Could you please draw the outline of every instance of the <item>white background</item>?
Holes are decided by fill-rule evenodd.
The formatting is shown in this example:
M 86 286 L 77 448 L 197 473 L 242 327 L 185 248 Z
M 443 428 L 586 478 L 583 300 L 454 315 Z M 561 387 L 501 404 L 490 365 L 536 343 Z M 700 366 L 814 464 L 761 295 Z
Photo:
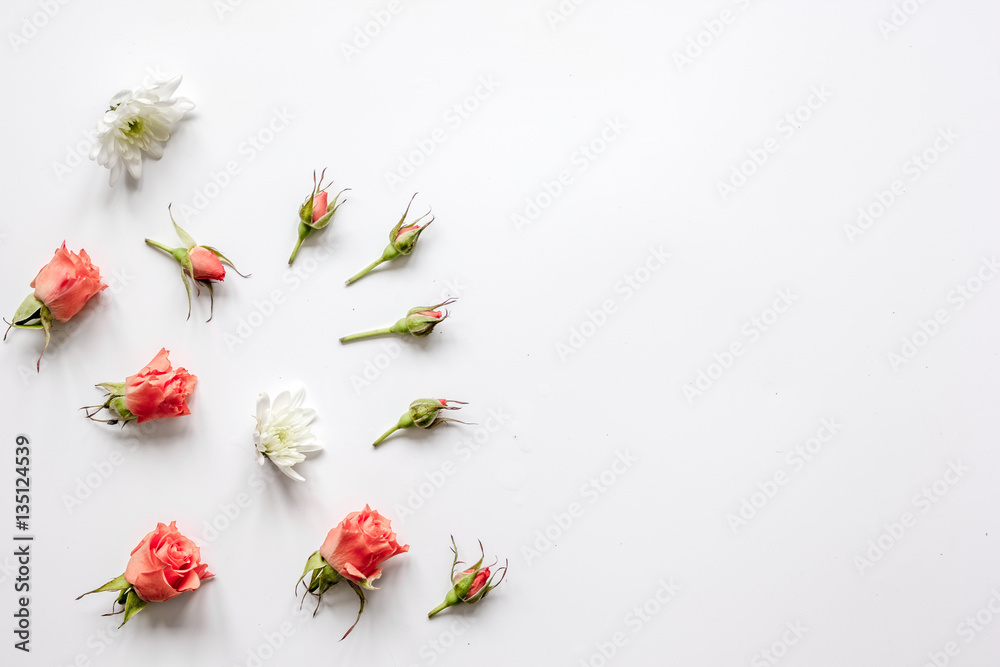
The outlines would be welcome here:
M 12 331 L 3 347 L 3 540 L 13 545 L 13 439 L 27 433 L 32 444 L 31 654 L 13 650 L 14 547 L 2 547 L 2 663 L 19 665 L 290 665 L 307 661 L 391 666 L 481 664 L 882 665 L 993 665 L 1000 645 L 1000 581 L 996 433 L 998 281 L 989 265 L 997 257 L 998 17 L 995 3 L 903 2 L 873 2 L 581 2 L 491 3 L 415 1 L 350 3 L 184 2 L 15 2 L 4 3 L 2 170 L 7 187 L 0 227 L 0 302 L 9 318 L 58 244 L 86 249 L 112 285 L 58 333 L 37 375 L 40 332 Z M 106 170 L 78 155 L 111 96 L 152 73 L 184 74 L 178 94 L 196 101 L 158 162 L 146 161 L 141 184 L 108 188 Z M 351 590 L 331 590 L 315 618 L 296 613 L 295 580 L 331 526 L 367 502 L 387 516 L 411 552 L 391 560 L 354 634 L 337 643 L 357 610 Z M 195 593 L 147 608 L 114 637 L 110 594 L 73 598 L 121 573 L 135 544 L 161 520 L 196 538 L 216 577 Z M 162 346 L 199 378 L 188 417 L 125 430 L 87 421 L 77 408 L 101 401 L 98 381 L 120 381 L 145 365 Z M 299 467 L 307 482 L 291 483 L 253 461 L 251 437 L 255 398 L 303 383 L 325 451 Z M 144 236 L 174 245 L 169 203 L 197 212 L 177 219 L 199 242 L 222 248 L 251 279 L 230 274 L 216 290 L 214 321 L 203 294 L 189 320 L 176 264 L 143 244 Z M 425 617 L 447 592 L 450 533 L 470 557 L 482 538 L 488 557 L 510 558 L 510 578 L 481 605 Z M 418 190 L 415 213 L 432 206 L 437 219 L 412 256 L 345 288 L 342 281 L 378 255 L 409 197 Z M 298 207 L 322 167 L 350 197 L 326 232 L 309 240 L 289 274 Z M 338 344 L 339 335 L 390 324 L 412 306 L 434 303 L 458 295 L 451 317 L 428 339 Z M 371 441 L 422 395 L 470 401 L 458 416 L 479 425 L 398 434 L 374 451 Z M 902 192 L 866 229 L 849 229 L 896 179 Z M 797 454 L 827 419 L 840 426 L 807 462 Z M 740 167 L 753 174 L 724 198 L 719 188 Z M 421 163 L 396 184 L 386 177 L 410 160 Z M 782 291 L 793 304 L 775 319 L 769 309 Z M 920 327 L 939 310 L 946 319 L 929 337 Z M 741 166 L 771 138 L 766 163 Z M 655 601 L 663 581 L 679 589 L 668 603 Z M 671 257 L 649 272 L 651 248 Z

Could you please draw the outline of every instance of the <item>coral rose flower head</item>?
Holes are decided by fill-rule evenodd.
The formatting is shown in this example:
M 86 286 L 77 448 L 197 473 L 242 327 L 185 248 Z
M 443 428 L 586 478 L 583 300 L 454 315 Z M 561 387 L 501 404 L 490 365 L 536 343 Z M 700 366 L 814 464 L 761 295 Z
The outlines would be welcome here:
M 381 576 L 380 564 L 391 557 L 408 551 L 408 546 L 400 546 L 390 526 L 390 521 L 367 505 L 363 511 L 351 513 L 339 524 L 329 532 L 320 550 L 322 556 L 340 575 L 362 585 L 366 588 L 372 588 L 371 583 Z
M 175 230 L 184 245 L 178 248 L 173 248 L 150 239 L 145 239 L 146 244 L 170 254 L 181 266 L 181 275 L 189 301 L 188 320 L 191 315 L 191 288 L 189 281 L 193 283 L 197 295 L 200 295 L 200 286 L 206 287 L 209 292 L 211 303 L 210 321 L 214 312 L 214 296 L 213 281 L 223 281 L 226 274 L 224 264 L 229 266 L 243 277 L 248 277 L 238 271 L 234 265 L 227 257 L 214 247 L 199 245 L 195 242 L 194 238 L 175 222 L 168 205 L 168 211 Z
M 124 618 L 122 626 L 149 603 L 169 600 L 185 592 L 198 589 L 203 581 L 214 576 L 201 561 L 200 550 L 196 544 L 178 531 L 175 521 L 168 525 L 158 522 L 156 529 L 146 535 L 135 548 L 123 574 L 101 587 L 81 596 L 96 592 L 115 591 L 119 593 L 117 604 L 123 606 Z
M 293 263 L 297 256 L 303 241 L 315 232 L 323 230 L 327 227 L 336 211 L 346 200 L 339 201 L 340 195 L 349 190 L 349 188 L 343 189 L 333 197 L 334 204 L 331 208 L 328 204 L 328 196 L 327 189 L 333 184 L 322 185 L 326 170 L 324 169 L 317 182 L 315 170 L 313 174 L 314 187 L 299 208 L 298 238 L 288 261 L 289 266 Z
M 331 587 L 345 580 L 360 598 L 360 607 L 357 618 L 342 638 L 348 636 L 359 620 L 365 604 L 365 589 L 376 590 L 371 584 L 382 575 L 381 564 L 390 558 L 409 550 L 409 545 L 400 545 L 388 519 L 366 505 L 364 510 L 351 513 L 329 532 L 321 547 L 309 557 L 299 583 L 309 576 L 306 592 L 317 598 L 317 612 L 322 595 Z
M 506 575 L 507 563 L 492 573 L 490 566 L 482 567 L 484 552 L 480 541 L 481 557 L 477 562 L 463 571 L 456 573 L 457 566 L 464 563 L 458 560 L 458 549 L 452 536 L 452 549 L 454 556 L 452 570 L 452 587 L 441 604 L 428 613 L 428 617 L 432 617 L 447 608 L 461 603 L 474 604 L 482 600 L 493 589 L 501 584 Z M 501 573 L 500 579 L 494 584 L 493 579 Z
M 29 286 L 35 289 L 19 306 L 8 328 L 42 329 L 46 337 L 42 355 L 49 344 L 52 321 L 66 322 L 78 313 L 94 295 L 108 287 L 103 283 L 98 267 L 94 266 L 85 250 L 75 253 L 66 249 L 66 241 L 56 250 L 53 259 L 40 270 Z M 36 366 L 40 370 L 41 354 Z
M 93 420 L 100 409 L 108 409 L 115 415 L 108 423 L 115 424 L 120 420 L 126 422 L 134 420 L 138 423 L 191 414 L 187 401 L 198 378 L 183 368 L 173 368 L 169 360 L 169 352 L 162 347 L 153 360 L 135 375 L 128 376 L 124 382 L 117 383 L 107 382 L 96 385 L 107 390 L 107 399 L 103 405 L 86 407 L 95 411 L 86 415 Z
M 434 217 L 429 209 L 426 213 L 404 227 L 404 223 L 413 200 L 417 196 L 416 192 L 412 197 L 399 221 L 392 229 L 389 234 L 389 243 L 383 251 L 381 256 L 365 268 L 347 280 L 345 284 L 350 285 L 366 275 L 372 270 L 384 262 L 392 260 L 404 255 L 410 255 L 415 247 L 421 233 L 434 222 Z M 422 227 L 419 223 L 428 216 L 432 216 Z

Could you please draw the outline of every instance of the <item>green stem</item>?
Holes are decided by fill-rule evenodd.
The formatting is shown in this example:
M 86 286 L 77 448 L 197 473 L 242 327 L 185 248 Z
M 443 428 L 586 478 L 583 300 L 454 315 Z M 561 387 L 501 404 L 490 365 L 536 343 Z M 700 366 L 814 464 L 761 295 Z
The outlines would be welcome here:
M 291 254 L 289 258 L 288 263 L 290 266 L 296 258 L 305 236 L 300 236 L 297 241 Z
M 378 329 L 365 332 L 348 335 L 340 338 L 340 342 L 344 343 L 365 338 L 390 334 L 393 333 L 391 326 L 386 328 Z
M 402 427 L 398 423 L 383 434 L 373 443 L 373 447 L 376 447 L 380 444 L 389 436 Z
M 152 247 L 160 249 L 172 255 L 174 250 L 174 249 L 167 246 L 158 242 L 152 240 L 146 237 L 145 242 L 146 244 Z
M 346 281 L 345 284 L 349 285 L 357 281 L 386 260 L 384 257 L 380 257 L 369 265 L 364 269 Z
M 443 602 L 434 609 L 428 613 L 428 618 L 431 618 L 438 613 L 451 606 L 447 601 Z

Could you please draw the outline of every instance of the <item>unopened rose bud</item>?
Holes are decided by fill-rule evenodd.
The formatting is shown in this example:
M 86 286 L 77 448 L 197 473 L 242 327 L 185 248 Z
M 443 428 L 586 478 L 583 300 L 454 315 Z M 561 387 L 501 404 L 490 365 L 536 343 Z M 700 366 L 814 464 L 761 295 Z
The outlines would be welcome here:
M 344 343 L 365 338 L 393 334 L 420 337 L 428 336 L 438 324 L 445 320 L 450 314 L 446 311 L 436 310 L 454 302 L 456 299 L 449 299 L 444 302 L 431 306 L 420 306 L 410 309 L 405 317 L 401 318 L 392 326 L 350 335 L 340 338 L 340 342 Z
M 452 536 L 452 549 L 454 556 L 452 570 L 452 589 L 447 593 L 444 601 L 428 613 L 429 618 L 449 607 L 462 603 L 471 604 L 477 603 L 502 582 L 506 575 L 507 563 L 502 567 L 491 573 L 490 566 L 482 567 L 484 556 L 483 547 L 480 541 L 481 555 L 479 560 L 469 568 L 456 574 L 455 570 L 459 563 L 457 547 Z M 501 574 L 500 578 L 494 585 L 493 580 L 497 574 Z
M 178 248 L 173 248 L 147 238 L 146 244 L 170 254 L 180 265 L 182 270 L 182 281 L 185 287 L 189 302 L 188 319 L 191 315 L 191 290 L 188 281 L 192 281 L 195 287 L 196 295 L 200 295 L 200 285 L 205 287 L 209 290 L 211 307 L 209 322 L 214 314 L 214 296 L 213 281 L 223 281 L 226 275 L 224 264 L 228 265 L 242 277 L 248 277 L 238 271 L 231 261 L 214 247 L 197 244 L 191 235 L 181 228 L 172 217 L 171 206 L 167 207 L 175 230 L 183 245 Z
M 400 429 L 416 427 L 428 429 L 440 424 L 449 422 L 464 423 L 454 419 L 439 416 L 441 410 L 455 410 L 468 403 L 449 399 L 417 399 L 411 403 L 408 411 L 401 416 L 396 425 L 389 429 L 373 443 L 373 447 L 377 447 L 390 435 Z M 448 405 L 452 403 L 457 405 Z
M 381 256 L 364 269 L 346 281 L 347 286 L 363 277 L 373 269 L 384 262 L 392 260 L 402 255 L 409 255 L 413 250 L 420 235 L 434 220 L 430 210 L 415 221 L 404 227 L 404 222 L 416 193 L 411 199 L 398 223 L 393 227 L 389 234 L 389 243 L 384 250 Z M 432 216 L 430 220 L 422 226 L 418 223 L 428 216 Z
M 317 181 L 314 171 L 314 187 L 299 209 L 298 239 L 288 261 L 289 266 L 293 263 L 304 240 L 313 233 L 327 227 L 333 215 L 344 201 L 338 201 L 341 195 L 350 188 L 342 189 L 334 198 L 334 204 L 332 208 L 328 206 L 328 195 L 327 190 L 332 182 L 324 186 L 322 182 L 325 175 L 325 168 Z

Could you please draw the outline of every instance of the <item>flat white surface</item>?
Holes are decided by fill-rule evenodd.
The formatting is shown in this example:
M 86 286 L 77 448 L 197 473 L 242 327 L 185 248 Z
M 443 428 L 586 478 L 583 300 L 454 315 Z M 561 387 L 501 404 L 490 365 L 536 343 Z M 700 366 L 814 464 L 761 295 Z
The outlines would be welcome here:
M 1000 536 L 996 452 L 998 251 L 996 188 L 999 8 L 990 2 L 945 3 L 889 2 L 564 2 L 565 20 L 552 23 L 559 2 L 444 2 L 354 3 L 249 1 L 222 13 L 211 2 L 51 2 L 17 0 L 3 4 L 3 209 L 0 300 L 8 318 L 58 244 L 86 248 L 113 286 L 59 331 L 40 374 L 33 373 L 42 335 L 13 330 L 0 355 L 4 385 L 0 541 L 13 545 L 13 441 L 22 432 L 32 441 L 31 654 L 13 650 L 13 546 L 0 549 L 1 663 L 18 665 L 404 665 L 611 664 L 875 666 L 994 665 L 1000 641 Z M 185 75 L 178 93 L 197 102 L 157 162 L 146 161 L 141 185 L 107 188 L 107 171 L 77 155 L 111 96 L 154 72 Z M 411 552 L 390 562 L 353 636 L 337 643 L 357 610 L 350 590 L 332 590 L 314 619 L 298 612 L 292 588 L 306 558 L 335 523 L 367 502 L 388 516 Z M 197 592 L 148 608 L 114 636 L 110 594 L 72 599 L 122 572 L 132 546 L 159 521 L 174 521 L 198 542 L 216 577 Z M 189 417 L 125 430 L 89 422 L 76 409 L 101 400 L 94 382 L 120 380 L 145 365 L 162 345 L 199 378 Z M 290 483 L 253 461 L 251 438 L 255 397 L 303 383 L 326 451 L 299 467 L 307 482 Z M 216 291 L 214 321 L 202 296 L 189 322 L 177 268 L 142 240 L 175 241 L 166 212 L 168 203 L 199 212 L 178 219 L 199 242 L 221 247 L 252 279 L 229 275 Z M 446 593 L 450 533 L 470 557 L 481 538 L 490 557 L 510 558 L 510 578 L 480 606 L 424 618 Z M 327 231 L 307 242 L 292 273 L 285 264 L 313 170 L 324 168 L 350 196 Z M 412 192 L 417 213 L 432 205 L 437 220 L 411 256 L 345 289 L 343 280 L 376 257 Z M 396 435 L 375 452 L 368 444 L 420 395 L 468 400 L 460 416 L 479 425 Z M 452 295 L 452 317 L 427 339 L 338 344 L 341 334 L 390 324 L 408 309 Z M 845 229 L 897 179 L 901 195 L 861 234 Z M 741 167 L 754 173 L 725 200 L 717 187 Z M 412 159 L 421 163 L 394 188 L 385 176 Z M 376 36 L 349 58 L 344 49 L 366 26 Z M 222 189 L 212 183 L 231 161 L 238 171 Z M 742 164 L 766 145 L 772 150 L 759 168 Z M 894 367 L 905 337 L 920 348 Z

